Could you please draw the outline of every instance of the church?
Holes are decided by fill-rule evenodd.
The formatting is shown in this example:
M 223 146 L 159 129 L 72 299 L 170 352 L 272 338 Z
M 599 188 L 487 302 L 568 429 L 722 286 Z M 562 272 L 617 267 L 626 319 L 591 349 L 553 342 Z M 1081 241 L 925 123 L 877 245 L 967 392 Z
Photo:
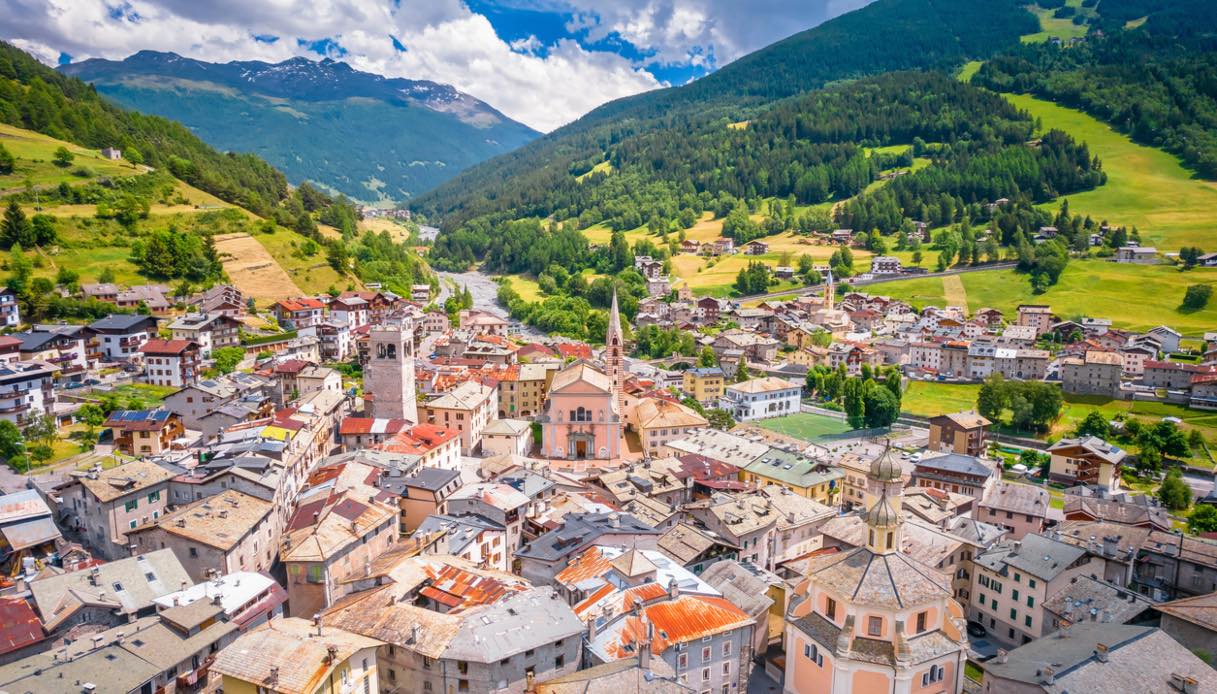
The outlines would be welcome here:
M 542 429 L 541 454 L 545 458 L 574 460 L 581 459 L 609 460 L 621 457 L 625 427 L 624 374 L 624 346 L 616 293 L 614 293 L 609 316 L 602 370 L 583 360 L 573 362 L 555 376 L 551 384 L 544 412 L 538 419 Z

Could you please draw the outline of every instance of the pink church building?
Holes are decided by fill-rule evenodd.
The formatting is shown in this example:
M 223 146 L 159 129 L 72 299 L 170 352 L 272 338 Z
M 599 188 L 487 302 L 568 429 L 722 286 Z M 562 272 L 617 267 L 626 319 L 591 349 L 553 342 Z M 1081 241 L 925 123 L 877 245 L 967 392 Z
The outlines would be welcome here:
M 542 428 L 541 455 L 555 459 L 586 459 L 609 460 L 621 457 L 624 431 L 624 347 L 616 297 L 615 293 L 610 311 L 603 357 L 606 369 L 602 371 L 582 360 L 574 362 L 556 375 L 551 383 L 544 414 L 538 418 Z
M 953 598 L 951 577 L 902 552 L 902 469 L 889 450 L 871 463 L 868 486 L 877 499 L 866 514 L 867 545 L 811 559 L 806 576 L 796 587 L 787 611 L 785 635 L 786 664 L 784 690 L 790 692 L 921 694 L 955 694 L 961 691 L 968 644 L 963 610 Z

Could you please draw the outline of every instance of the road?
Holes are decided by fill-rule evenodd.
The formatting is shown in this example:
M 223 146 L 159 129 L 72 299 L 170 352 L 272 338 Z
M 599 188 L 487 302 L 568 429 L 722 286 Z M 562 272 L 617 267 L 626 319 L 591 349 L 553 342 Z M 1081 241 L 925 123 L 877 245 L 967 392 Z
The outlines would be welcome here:
M 943 272 L 934 272 L 925 274 L 882 276 L 869 280 L 843 280 L 839 282 L 842 286 L 852 288 L 869 286 L 908 279 L 914 279 L 940 277 L 992 270 L 1007 269 L 1014 267 L 1017 263 L 1009 262 L 999 262 L 990 264 L 950 269 Z M 740 303 L 806 294 L 817 294 L 823 292 L 823 284 L 817 284 L 788 290 L 748 296 L 734 297 L 730 300 Z
M 441 287 L 436 303 L 441 304 L 449 295 L 451 286 L 463 288 L 467 287 L 472 295 L 474 308 L 488 312 L 507 320 L 518 329 L 520 336 L 532 338 L 544 337 L 544 334 L 510 317 L 505 309 L 497 303 L 498 286 L 490 276 L 477 271 L 471 271 L 462 273 L 436 272 L 440 279 Z
M 1184 480 L 1192 490 L 1194 498 L 1199 499 L 1208 495 L 1214 489 L 1214 478 L 1212 474 L 1204 474 L 1188 471 L 1184 471 L 1183 476 Z

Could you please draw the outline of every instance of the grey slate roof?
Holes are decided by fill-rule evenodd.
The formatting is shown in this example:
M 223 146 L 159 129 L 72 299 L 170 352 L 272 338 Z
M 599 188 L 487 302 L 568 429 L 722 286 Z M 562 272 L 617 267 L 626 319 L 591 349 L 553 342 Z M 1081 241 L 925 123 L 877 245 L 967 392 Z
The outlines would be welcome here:
M 771 583 L 737 561 L 723 560 L 710 565 L 700 576 L 704 581 L 720 591 L 725 598 L 750 616 L 757 617 L 767 612 L 774 601 L 766 595 Z
M 1007 566 L 1045 581 L 1051 580 L 1062 573 L 1074 563 L 1086 555 L 1086 550 L 1074 546 L 1067 543 L 1053 540 L 1040 535 L 1028 534 L 1020 541 L 1005 541 L 978 555 L 974 561 L 993 571 L 1006 575 Z
M 917 472 L 924 470 L 941 470 L 955 473 L 986 477 L 994 475 L 994 468 L 975 457 L 961 454 L 952 453 L 946 455 L 925 459 L 916 464 Z
M 152 606 L 154 599 L 179 590 L 183 582 L 193 585 L 186 571 L 171 549 L 163 549 L 145 554 L 106 563 L 91 569 L 46 577 L 30 582 L 29 587 L 35 605 L 44 621 L 50 621 L 51 613 L 65 593 L 72 591 L 78 594 L 96 597 L 104 593 L 98 600 L 119 603 L 122 613 L 132 613 Z M 96 571 L 96 586 L 89 578 Z
M 158 320 L 154 317 L 136 314 L 112 314 L 87 325 L 91 330 L 100 331 L 126 331 L 138 329 L 145 326 L 155 329 Z
M 606 534 L 646 534 L 661 535 L 662 532 L 646 524 L 629 514 L 615 513 L 599 513 L 567 514 L 563 526 L 540 536 L 517 551 L 514 556 L 545 561 L 554 561 L 576 554 L 592 544 L 600 537 Z M 617 527 L 612 527 L 612 517 L 617 517 Z

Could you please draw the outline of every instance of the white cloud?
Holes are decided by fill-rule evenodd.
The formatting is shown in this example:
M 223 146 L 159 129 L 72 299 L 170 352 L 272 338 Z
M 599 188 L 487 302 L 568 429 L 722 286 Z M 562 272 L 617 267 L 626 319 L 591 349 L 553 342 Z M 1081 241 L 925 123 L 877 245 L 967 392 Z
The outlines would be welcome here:
M 220 62 L 255 59 L 277 62 L 296 55 L 316 56 L 296 42 L 332 38 L 348 52 L 342 58 L 358 69 L 389 75 L 448 83 L 487 102 L 509 116 L 545 132 L 558 127 L 606 101 L 662 86 L 654 76 L 611 50 L 590 50 L 567 38 L 546 45 L 534 36 L 509 42 L 499 36 L 487 18 L 472 11 L 460 0 L 0 0 L 0 35 L 52 65 L 63 51 L 77 60 L 93 57 L 121 59 L 141 49 L 175 52 L 192 58 Z M 583 32 L 593 42 L 615 33 L 664 64 L 717 67 L 749 51 L 870 0 L 606 0 L 499 0 L 499 5 L 571 13 L 570 30 Z M 273 43 L 255 40 L 255 34 L 281 37 Z M 395 48 L 390 35 L 407 47 L 403 53 Z

